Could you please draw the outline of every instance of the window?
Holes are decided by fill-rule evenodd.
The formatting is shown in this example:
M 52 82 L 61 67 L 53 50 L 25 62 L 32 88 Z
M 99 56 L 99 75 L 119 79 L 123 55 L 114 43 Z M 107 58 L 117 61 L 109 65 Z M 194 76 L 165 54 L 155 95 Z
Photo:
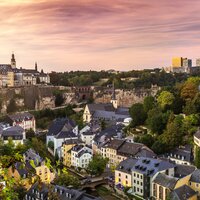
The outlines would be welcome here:
M 128 179 L 128 176 L 126 174 L 126 179 Z
M 141 175 L 141 179 L 143 179 L 143 175 Z
M 126 181 L 126 185 L 128 185 L 128 181 Z
M 137 174 L 137 178 L 139 178 L 139 174 Z
M 196 184 L 196 187 L 199 187 L 199 184 Z
M 121 173 L 119 173 L 119 177 L 121 177 Z
M 140 192 L 143 193 L 143 190 L 141 188 Z

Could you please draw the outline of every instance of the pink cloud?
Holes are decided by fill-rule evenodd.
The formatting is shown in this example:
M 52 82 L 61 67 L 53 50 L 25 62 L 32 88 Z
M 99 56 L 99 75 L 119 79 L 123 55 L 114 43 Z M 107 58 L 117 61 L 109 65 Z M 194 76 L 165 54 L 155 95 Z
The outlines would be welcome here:
M 45 70 L 51 71 L 56 69 L 60 71 L 75 69 L 83 70 L 90 69 L 106 69 L 115 67 L 122 70 L 127 70 L 135 68 L 154 67 L 170 65 L 171 56 L 187 56 L 193 58 L 198 57 L 199 50 L 200 18 L 198 11 L 200 7 L 200 2 L 195 0 L 188 1 L 184 0 L 171 1 L 165 0 L 161 1 L 155 0 L 108 0 L 110 1 L 102 0 L 56 0 L 20 1 L 11 4 L 4 0 L 0 4 L 1 11 L 0 16 L 0 53 L 1 63 L 9 62 L 11 52 L 14 50 L 17 56 L 18 65 L 24 67 L 31 67 L 36 60 L 42 65 Z

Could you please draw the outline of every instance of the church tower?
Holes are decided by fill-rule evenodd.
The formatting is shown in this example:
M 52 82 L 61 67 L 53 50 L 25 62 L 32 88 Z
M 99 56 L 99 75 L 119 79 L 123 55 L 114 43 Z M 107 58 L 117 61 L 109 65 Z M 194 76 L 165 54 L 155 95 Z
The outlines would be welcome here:
M 12 53 L 11 63 L 11 67 L 14 68 L 16 68 L 16 62 L 14 53 Z
M 35 71 L 38 71 L 37 61 L 36 63 L 35 61 Z
M 118 107 L 118 101 L 117 101 L 115 92 L 114 81 L 113 83 L 113 90 L 111 99 L 111 103 L 112 103 L 114 108 L 117 109 Z

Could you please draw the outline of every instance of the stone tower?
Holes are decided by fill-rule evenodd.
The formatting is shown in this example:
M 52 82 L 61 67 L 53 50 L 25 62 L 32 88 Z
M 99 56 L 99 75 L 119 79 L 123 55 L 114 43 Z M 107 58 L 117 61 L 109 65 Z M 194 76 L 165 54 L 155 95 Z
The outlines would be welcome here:
M 37 61 L 36 63 L 35 61 L 35 71 L 38 71 Z
M 14 68 L 16 68 L 16 62 L 14 53 L 12 53 L 11 63 L 11 67 Z
M 117 109 L 118 107 L 118 101 L 117 101 L 115 92 L 114 81 L 113 83 L 113 90 L 111 99 L 111 103 L 112 103 L 114 108 Z

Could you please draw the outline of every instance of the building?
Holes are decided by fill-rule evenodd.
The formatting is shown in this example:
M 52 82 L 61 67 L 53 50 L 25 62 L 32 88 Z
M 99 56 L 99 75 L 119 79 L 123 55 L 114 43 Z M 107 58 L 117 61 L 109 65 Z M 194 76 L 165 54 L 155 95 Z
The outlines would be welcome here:
M 157 200 L 166 200 L 168 199 L 170 194 L 174 189 L 177 183 L 178 179 L 179 178 L 175 178 L 162 173 L 159 173 L 154 179 L 152 185 L 152 199 Z
M 87 168 L 87 167 L 89 163 L 92 159 L 93 155 L 92 157 L 92 149 L 87 146 L 79 144 L 75 146 L 71 149 L 71 166 L 74 166 L 76 168 Z
M 176 164 L 180 164 L 191 165 L 193 161 L 193 154 L 191 145 L 187 145 L 185 146 L 181 146 L 176 148 L 172 150 L 168 153 L 165 154 L 164 157 L 170 159 L 170 160 L 175 162 Z
M 13 73 L 11 65 L 4 64 L 0 64 L 0 86 L 1 88 L 6 87 L 14 87 L 14 71 Z
M 83 144 L 81 143 L 83 142 L 78 139 L 69 139 L 71 140 L 67 140 L 63 142 L 62 146 L 62 150 L 63 164 L 69 167 L 71 167 L 71 151 L 73 147 L 79 144 Z
M 77 190 L 70 188 L 60 186 L 56 185 L 48 185 L 44 184 L 40 185 L 36 182 L 27 192 L 25 196 L 25 200 L 48 200 L 51 195 L 52 200 L 55 197 L 52 195 L 55 195 L 56 199 L 65 200 L 101 200 L 101 198 L 98 198 L 85 193 L 84 191 Z
M 114 139 L 112 140 L 101 147 L 101 154 L 104 158 L 108 158 L 109 160 L 109 166 L 116 166 L 122 161 L 130 157 L 137 157 L 135 158 L 142 157 L 155 157 L 156 155 L 154 152 L 144 145 L 140 143 L 135 143 L 129 142 L 124 139 Z
M 133 166 L 134 166 L 137 161 L 137 159 L 135 158 L 129 158 L 121 162 L 120 163 L 115 170 L 115 185 L 119 188 L 132 187 L 132 175 L 131 171 Z
M 170 200 L 197 200 L 197 193 L 192 189 L 188 186 L 186 185 L 184 185 L 176 189 L 172 192 L 171 192 L 170 196 Z
M 199 67 L 200 67 L 200 58 L 197 58 L 196 61 L 196 66 Z
M 24 162 L 29 162 L 33 161 L 35 165 L 36 166 L 40 166 L 41 164 L 44 160 L 41 156 L 40 158 L 40 155 L 37 153 L 36 152 L 34 149 L 31 148 L 29 149 L 23 154 Z
M 35 168 L 36 174 L 38 176 L 39 176 L 41 182 L 49 184 L 50 183 L 54 180 L 55 176 L 56 175 L 52 172 L 51 171 L 45 164 L 45 162 Z
M 194 136 L 193 141 L 194 139 L 194 158 L 196 156 L 196 152 L 199 151 L 200 151 L 200 129 L 194 134 L 193 138 Z
M 90 131 L 88 131 L 80 133 L 80 138 L 86 145 L 91 146 L 92 146 L 92 143 L 95 136 L 95 133 L 94 133 Z
M 172 67 L 174 68 L 178 67 L 182 67 L 183 65 L 183 58 L 181 57 L 173 57 L 172 60 Z
M 62 145 L 64 141 L 74 139 L 78 139 L 78 135 L 76 125 L 74 121 L 67 118 L 58 118 L 53 121 L 50 126 L 47 134 L 46 141 L 47 147 L 49 144 L 49 142 L 53 142 L 54 146 L 54 155 L 57 153 L 60 159 L 62 156 Z
M 132 194 L 138 196 L 145 198 L 143 199 L 148 199 L 148 197 L 150 197 L 152 193 L 152 183 L 155 176 L 159 173 L 163 173 L 170 176 L 174 176 L 174 170 L 175 166 L 174 164 L 167 161 L 156 159 L 142 157 L 138 159 L 138 160 L 135 164 L 132 169 Z
M 12 126 L 18 126 L 22 127 L 25 131 L 32 129 L 34 132 L 36 129 L 36 124 L 34 115 L 33 115 L 28 112 L 23 112 L 25 113 L 18 113 L 10 115 L 7 115 L 6 120 L 4 120 Z
M 12 138 L 12 140 L 15 145 L 22 144 L 24 144 L 24 141 L 26 138 L 25 130 L 22 127 L 18 126 L 11 126 L 7 128 L 8 129 L 3 130 L 1 136 L 3 140 L 4 143 L 8 143 L 10 138 L 11 140 Z
M 196 169 L 191 175 L 191 177 L 190 177 L 188 186 L 194 190 L 194 191 L 198 192 L 199 197 L 200 195 L 200 169 Z

